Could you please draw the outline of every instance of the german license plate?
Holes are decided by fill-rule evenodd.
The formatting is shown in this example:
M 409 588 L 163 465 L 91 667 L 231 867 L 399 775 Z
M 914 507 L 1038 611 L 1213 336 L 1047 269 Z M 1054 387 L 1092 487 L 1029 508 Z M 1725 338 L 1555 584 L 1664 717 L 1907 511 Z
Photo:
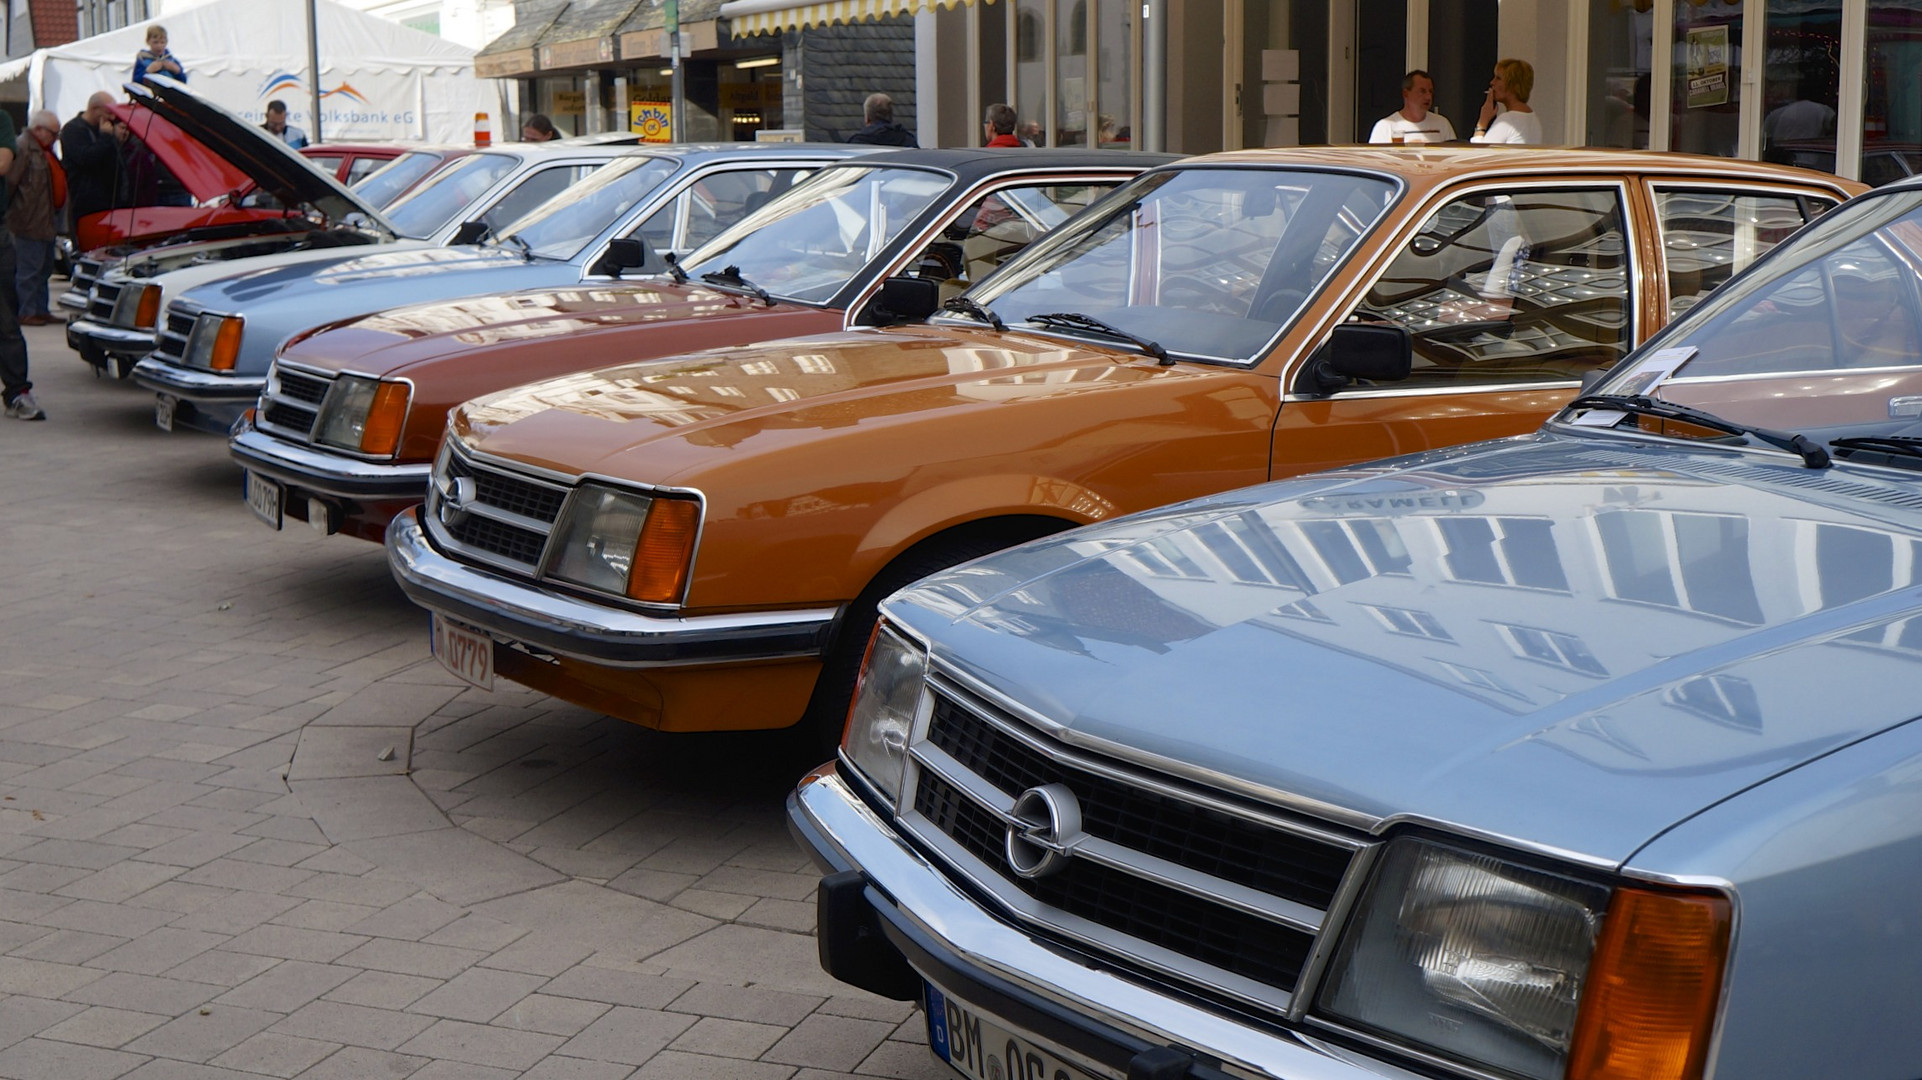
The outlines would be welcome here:
M 161 430 L 171 432 L 173 428 L 174 415 L 177 399 L 169 395 L 159 393 L 156 397 L 155 412 L 155 423 Z
M 282 529 L 283 515 L 284 487 L 277 482 L 247 471 L 245 475 L 245 500 L 251 511 L 264 523 L 276 530 Z
M 494 682 L 493 654 L 494 641 L 486 635 L 435 615 L 431 617 L 433 655 L 450 673 L 479 688 L 492 691 Z
M 951 998 L 929 982 L 925 997 L 930 1047 L 935 1055 L 962 1075 L 981 1080 L 1094 1080 L 1094 1074 L 1068 1063 L 994 1020 Z

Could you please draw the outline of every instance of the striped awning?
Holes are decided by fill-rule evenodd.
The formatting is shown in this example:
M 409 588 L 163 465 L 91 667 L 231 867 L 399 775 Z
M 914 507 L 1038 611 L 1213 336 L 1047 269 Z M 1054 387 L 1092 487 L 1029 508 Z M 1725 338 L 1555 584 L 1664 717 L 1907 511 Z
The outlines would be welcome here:
M 729 21 L 730 33 L 736 37 L 759 33 L 772 33 L 838 23 L 850 23 L 898 15 L 910 15 L 941 8 L 972 5 L 977 0 L 821 0 L 817 2 L 797 2 L 793 0 L 732 0 L 720 7 L 720 17 Z M 990 4 L 994 0 L 980 0 Z

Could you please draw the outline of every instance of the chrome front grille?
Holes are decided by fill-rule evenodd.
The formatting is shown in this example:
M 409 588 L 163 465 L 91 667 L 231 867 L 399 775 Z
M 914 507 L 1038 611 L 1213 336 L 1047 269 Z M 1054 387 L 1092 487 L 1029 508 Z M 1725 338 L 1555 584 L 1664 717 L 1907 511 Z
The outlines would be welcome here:
M 97 322 L 111 324 L 117 303 L 123 288 L 121 284 L 106 280 L 97 280 L 89 291 L 89 301 L 85 316 Z
M 1101 955 L 1128 969 L 1185 984 L 1189 990 L 1287 1010 L 1326 916 L 1365 843 L 1063 746 L 945 680 L 935 680 L 928 718 L 914 740 L 902 825 L 943 860 L 958 879 L 992 895 L 1012 919 Z M 1072 852 L 1054 872 L 1028 878 L 1014 872 L 1006 850 L 1017 798 L 1044 785 L 1062 785 L 1072 793 L 1081 818 L 1077 834 L 1053 837 Z
M 183 363 L 189 339 L 199 316 L 198 308 L 188 308 L 177 302 L 168 305 L 163 326 L 153 356 L 158 359 L 175 364 Z
M 457 552 L 481 562 L 531 575 L 538 572 L 548 537 L 570 489 L 560 484 L 511 472 L 469 458 L 451 438 L 429 489 L 424 515 L 436 537 Z M 463 480 L 471 481 L 472 494 L 455 509 L 445 495 Z
M 332 383 L 331 378 L 290 369 L 276 364 L 272 369 L 260 401 L 256 421 L 260 428 L 274 434 L 306 442 L 311 440 L 321 405 Z

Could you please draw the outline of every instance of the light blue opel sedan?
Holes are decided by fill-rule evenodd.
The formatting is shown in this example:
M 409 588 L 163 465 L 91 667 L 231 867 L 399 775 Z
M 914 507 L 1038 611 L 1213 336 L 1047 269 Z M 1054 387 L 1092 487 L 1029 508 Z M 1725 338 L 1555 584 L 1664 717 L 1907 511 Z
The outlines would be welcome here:
M 822 867 L 818 938 L 827 971 L 866 990 L 924 1003 L 931 1050 L 963 1076 L 987 1078 L 1503 1078 L 1595 1080 L 1922 1075 L 1922 755 L 1922 303 L 1922 184 L 1869 193 L 1817 219 L 1627 359 L 1534 434 L 1250 488 L 1059 534 L 928 578 L 884 602 L 837 761 L 806 777 L 789 803 L 792 828 Z
M 647 265 L 640 252 L 683 254 L 712 238 L 822 164 L 877 149 L 848 145 L 736 143 L 663 147 L 626 152 L 522 217 L 484 235 L 457 236 L 452 246 L 407 245 L 342 261 L 267 264 L 220 275 L 170 295 L 160 324 L 158 344 L 132 371 L 134 381 L 156 392 L 156 424 L 168 430 L 176 423 L 223 434 L 263 390 L 267 370 L 279 347 L 304 330 L 394 307 L 479 294 L 616 281 L 626 272 L 662 271 L 665 265 Z M 470 223 L 477 234 L 487 226 Z

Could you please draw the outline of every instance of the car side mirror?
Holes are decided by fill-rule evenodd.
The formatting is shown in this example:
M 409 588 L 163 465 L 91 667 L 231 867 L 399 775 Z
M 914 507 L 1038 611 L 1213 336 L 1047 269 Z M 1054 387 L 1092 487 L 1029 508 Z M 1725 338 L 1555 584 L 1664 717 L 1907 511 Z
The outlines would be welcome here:
M 1389 323 L 1343 323 L 1336 326 L 1328 339 L 1305 366 L 1296 388 L 1298 392 L 1327 395 L 1348 387 L 1358 380 L 1374 383 L 1401 381 L 1411 373 L 1413 353 L 1412 337 L 1404 327 Z
M 885 278 L 873 302 L 869 305 L 870 325 L 884 325 L 923 321 L 939 310 L 939 283 L 932 279 L 907 276 Z
M 491 228 L 485 221 L 478 219 L 464 222 L 460 225 L 450 241 L 451 245 L 469 245 L 478 244 L 490 234 Z
M 592 269 L 593 273 L 619 277 L 627 270 L 644 270 L 653 267 L 664 269 L 666 264 L 657 256 L 644 238 L 636 237 L 626 237 L 611 240 L 606 251 Z

